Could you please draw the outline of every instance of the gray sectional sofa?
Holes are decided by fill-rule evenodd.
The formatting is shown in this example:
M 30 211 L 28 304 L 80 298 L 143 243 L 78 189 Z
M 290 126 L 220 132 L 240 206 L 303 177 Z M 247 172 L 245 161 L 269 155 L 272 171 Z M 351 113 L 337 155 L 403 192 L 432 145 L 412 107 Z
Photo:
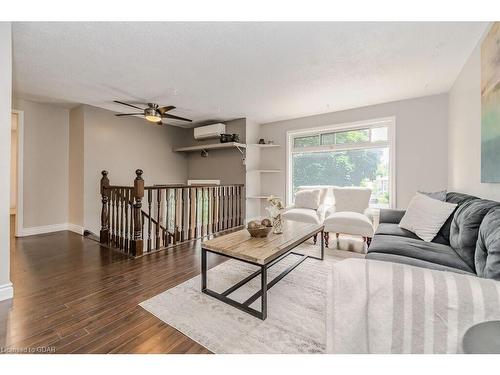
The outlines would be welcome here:
M 409 231 L 399 228 L 399 223 L 405 212 L 401 210 L 380 210 L 380 222 L 370 246 L 366 258 L 372 259 L 402 263 L 428 268 L 471 274 L 486 278 L 500 280 L 500 203 L 460 193 L 448 192 L 445 201 L 458 204 L 454 212 L 443 226 L 432 242 L 425 242 Z

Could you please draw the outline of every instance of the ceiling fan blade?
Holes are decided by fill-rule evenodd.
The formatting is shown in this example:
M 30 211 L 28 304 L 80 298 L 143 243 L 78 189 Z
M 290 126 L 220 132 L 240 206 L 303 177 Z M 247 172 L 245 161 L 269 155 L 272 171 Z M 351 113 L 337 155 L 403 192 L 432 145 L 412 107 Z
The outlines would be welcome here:
M 158 110 L 160 113 L 162 115 L 167 112 L 176 108 L 175 106 L 162 106 L 164 107 L 159 107 Z
M 192 120 L 185 118 L 169 114 L 166 113 L 162 115 L 162 118 L 167 118 L 179 120 L 183 121 L 192 122 Z
M 115 114 L 115 116 L 129 116 L 140 115 L 144 115 L 144 113 L 118 113 L 120 114 Z
M 114 102 L 120 104 L 134 108 L 141 110 L 143 110 L 143 109 L 134 105 L 127 103 L 115 100 Z

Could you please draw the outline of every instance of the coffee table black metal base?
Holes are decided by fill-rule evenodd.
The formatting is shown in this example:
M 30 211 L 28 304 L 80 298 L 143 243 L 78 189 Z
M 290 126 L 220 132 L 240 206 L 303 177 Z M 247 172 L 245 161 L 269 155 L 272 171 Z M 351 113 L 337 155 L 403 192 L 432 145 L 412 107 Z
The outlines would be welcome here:
M 321 252 L 319 257 L 293 252 L 293 248 L 268 264 L 264 265 L 240 259 L 214 252 L 202 246 L 201 273 L 201 286 L 202 292 L 230 305 L 263 320 L 267 319 L 267 291 L 282 279 L 289 273 L 307 259 L 311 259 L 324 260 L 324 240 L 323 231 L 321 231 Z M 219 293 L 207 288 L 207 254 L 208 252 L 234 259 L 260 267 L 259 269 L 225 291 L 221 293 Z M 261 289 L 254 294 L 242 303 L 230 298 L 229 295 L 259 275 L 261 276 Z M 267 270 L 291 254 L 300 256 L 300 258 L 268 283 L 267 280 Z M 259 298 L 261 298 L 261 312 L 249 306 Z M 294 248 L 303 243 L 303 242 L 295 246 Z

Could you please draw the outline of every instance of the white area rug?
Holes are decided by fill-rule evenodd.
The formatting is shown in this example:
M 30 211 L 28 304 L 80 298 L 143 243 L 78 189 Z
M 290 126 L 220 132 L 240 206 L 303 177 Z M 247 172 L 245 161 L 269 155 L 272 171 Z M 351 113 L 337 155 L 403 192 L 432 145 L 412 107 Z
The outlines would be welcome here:
M 326 300 L 329 274 L 334 263 L 345 258 L 365 256 L 356 253 L 325 249 L 325 261 L 308 259 L 291 272 L 268 291 L 268 318 L 263 321 L 202 293 L 199 275 L 140 304 L 143 308 L 215 353 L 324 353 L 326 349 Z M 234 260 L 230 260 L 208 271 L 208 288 L 221 292 L 233 285 L 257 269 L 253 266 Z M 256 277 L 252 281 L 229 296 L 241 302 L 260 289 L 260 278 Z M 292 254 L 268 270 L 268 282 L 299 258 Z M 308 251 L 318 253 L 320 246 L 305 244 L 298 248 L 298 252 Z M 260 298 L 251 305 L 260 311 Z

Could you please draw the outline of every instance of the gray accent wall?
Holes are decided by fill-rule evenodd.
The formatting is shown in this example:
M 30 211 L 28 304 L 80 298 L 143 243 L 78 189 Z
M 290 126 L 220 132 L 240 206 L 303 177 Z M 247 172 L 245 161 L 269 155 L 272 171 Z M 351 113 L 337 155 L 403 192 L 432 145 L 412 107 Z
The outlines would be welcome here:
M 286 146 L 287 131 L 298 130 L 362 121 L 395 116 L 396 126 L 396 205 L 400 208 L 405 208 L 417 190 L 428 191 L 444 190 L 447 185 L 448 141 L 448 94 L 436 95 L 387 103 L 342 111 L 264 124 L 261 127 L 261 137 L 272 140 L 281 145 L 281 148 L 261 154 L 261 162 L 269 168 L 281 169 L 285 172 L 287 155 Z M 277 174 L 271 174 L 262 180 L 262 191 L 275 193 L 285 197 L 286 173 Z
M 143 176 L 146 185 L 161 184 L 172 184 L 185 183 L 187 176 L 187 159 L 183 154 L 173 152 L 173 148 L 183 143 L 186 136 L 186 130 L 171 126 L 158 126 L 136 117 L 120 118 L 116 117 L 113 112 L 90 106 L 84 106 L 84 226 L 95 233 L 99 233 L 100 227 L 101 200 L 99 190 L 101 170 L 108 170 L 108 177 L 112 185 L 133 185 L 136 169 L 143 169 Z

